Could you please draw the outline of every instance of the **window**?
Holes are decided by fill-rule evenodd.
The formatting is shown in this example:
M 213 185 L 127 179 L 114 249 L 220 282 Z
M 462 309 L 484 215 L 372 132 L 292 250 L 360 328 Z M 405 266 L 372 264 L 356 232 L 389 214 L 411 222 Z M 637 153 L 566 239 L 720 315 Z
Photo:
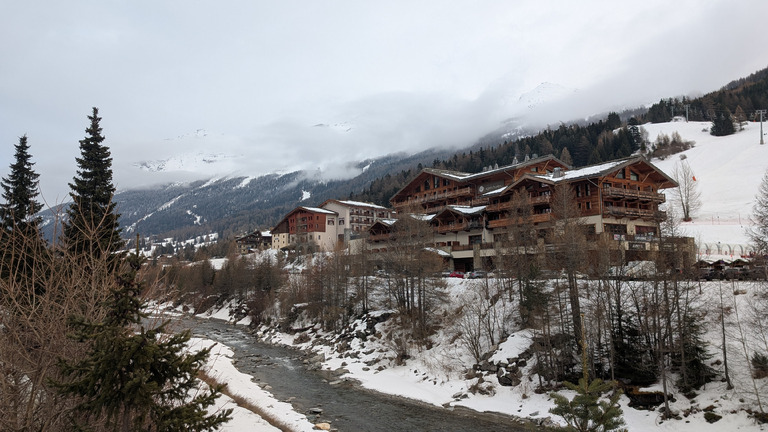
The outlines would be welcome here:
M 625 178 L 624 171 L 622 168 L 616 175 L 616 178 L 620 179 L 624 179 Z
M 591 209 L 591 202 L 586 202 L 586 208 L 587 210 Z
M 424 182 L 424 190 L 426 191 L 430 189 L 430 184 L 428 180 Z
M 343 218 L 339 218 L 338 220 L 338 224 L 341 226 L 345 225 L 345 219 Z
M 630 171 L 630 180 L 637 181 L 639 180 L 639 177 L 637 173 Z
M 482 242 L 482 236 L 480 235 L 472 235 L 474 236 L 469 236 L 469 243 L 470 245 L 481 244 Z
M 440 178 L 436 176 L 434 176 L 434 182 L 433 180 L 434 188 L 436 189 L 440 187 Z
M 585 187 L 586 196 L 590 196 L 591 194 L 590 184 L 586 184 Z
M 604 227 L 605 227 L 605 231 L 611 234 L 625 234 L 627 233 L 627 229 L 626 225 L 614 224 L 605 224 Z
M 576 188 L 576 195 L 577 197 L 581 197 L 582 195 L 582 186 L 580 185 L 579 184 Z
M 335 220 L 329 218 L 327 222 L 328 225 L 335 225 Z
M 443 179 L 443 186 L 450 186 L 450 181 L 447 179 Z

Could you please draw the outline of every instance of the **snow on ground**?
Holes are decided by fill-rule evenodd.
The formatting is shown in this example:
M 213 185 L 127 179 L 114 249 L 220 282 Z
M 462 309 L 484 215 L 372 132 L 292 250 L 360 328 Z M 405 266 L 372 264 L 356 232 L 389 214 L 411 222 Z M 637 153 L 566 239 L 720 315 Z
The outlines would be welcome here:
M 271 394 L 252 381 L 250 376 L 239 372 L 232 363 L 233 351 L 229 348 L 206 339 L 192 338 L 189 343 L 190 350 L 197 350 L 213 346 L 207 364 L 207 374 L 219 381 L 227 384 L 226 392 L 243 398 L 263 412 L 267 412 L 272 417 L 279 420 L 282 427 L 292 431 L 311 431 L 315 427 L 305 416 L 294 411 L 289 403 L 276 400 Z M 267 432 L 280 431 L 281 429 L 271 425 L 255 413 L 237 405 L 228 397 L 223 397 L 218 400 L 217 408 L 234 408 L 233 419 L 219 430 L 235 432 L 246 431 Z
M 660 134 L 679 133 L 683 139 L 695 141 L 694 147 L 684 152 L 684 160 L 679 154 L 651 162 L 670 175 L 677 163 L 688 163 L 695 174 L 703 205 L 692 221 L 681 225 L 683 235 L 694 237 L 702 250 L 714 255 L 739 255 L 749 243 L 745 232 L 760 183 L 768 165 L 768 145 L 759 145 L 760 124 L 748 123 L 742 131 L 728 137 L 713 137 L 708 133 L 709 122 L 674 122 L 644 125 L 652 142 Z M 460 405 L 481 411 L 491 411 L 532 418 L 550 417 L 548 410 L 554 405 L 548 395 L 535 393 L 536 382 L 527 381 L 526 373 L 521 384 L 515 387 L 501 387 L 492 376 L 484 384 L 494 395 L 473 394 L 467 390 L 475 381 L 466 379 L 463 370 L 474 361 L 458 342 L 447 340 L 448 333 L 439 333 L 433 349 L 411 352 L 412 356 L 404 366 L 396 366 L 392 360 L 391 348 L 384 343 L 363 345 L 358 339 L 353 340 L 351 348 L 361 350 L 360 358 L 355 360 L 341 356 L 328 347 L 319 348 L 327 355 L 323 368 L 334 370 L 342 367 L 350 371 L 345 377 L 359 381 L 362 386 L 383 392 L 417 399 L 437 405 L 454 406 Z M 755 424 L 742 409 L 755 406 L 750 389 L 746 355 L 739 352 L 741 344 L 730 331 L 728 345 L 736 389 L 728 390 L 720 380 L 705 385 L 693 401 L 677 394 L 671 408 L 682 413 L 690 409 L 689 416 L 680 420 L 662 421 L 658 411 L 644 411 L 628 407 L 628 398 L 622 397 L 623 416 L 630 431 L 665 431 L 688 432 L 725 431 L 755 431 L 768 429 Z M 228 348 L 221 347 L 212 362 L 214 370 L 240 394 L 271 405 L 279 404 L 246 376 L 236 371 L 227 357 Z M 513 358 L 526 348 L 531 335 L 527 330 L 512 334 L 490 360 Z M 733 304 L 745 308 L 756 287 L 749 287 L 747 295 L 735 296 L 725 282 L 702 283 L 704 293 L 712 294 L 722 288 Z M 720 359 L 716 318 L 711 314 L 706 318 L 713 361 Z M 236 418 L 225 430 L 253 430 L 250 412 L 237 411 Z M 450 296 L 458 296 L 474 282 L 450 279 L 447 284 Z M 724 417 L 715 424 L 708 423 L 703 419 L 704 409 L 709 407 Z M 272 342 L 293 345 L 294 334 L 272 334 Z M 209 318 L 230 320 L 229 306 L 208 314 Z M 288 406 L 279 405 L 287 419 L 301 417 Z M 374 361 L 386 367 L 367 366 L 365 362 Z M 674 201 L 667 190 L 667 205 Z M 554 421 L 562 423 L 561 419 L 554 417 Z M 298 346 L 308 348 L 308 343 Z
M 750 224 L 749 220 L 759 186 L 768 167 L 768 145 L 760 145 L 760 123 L 748 122 L 743 130 L 729 136 L 715 137 L 709 134 L 710 122 L 671 122 L 642 125 L 648 133 L 648 138 L 652 143 L 661 133 L 670 136 L 677 131 L 684 140 L 695 141 L 694 147 L 684 152 L 670 156 L 664 160 L 655 159 L 651 162 L 671 177 L 676 164 L 687 163 L 696 177 L 697 189 L 701 194 L 702 207 L 698 213 L 693 215 L 693 221 L 681 223 L 682 233 L 696 239 L 701 248 L 708 245 L 715 250 L 719 242 L 724 250 L 724 245 L 745 245 L 749 243 L 745 230 Z M 666 189 L 667 206 L 673 202 L 671 191 Z
M 370 338 L 365 342 L 357 338 L 350 340 L 350 351 L 340 353 L 334 346 L 318 345 L 312 341 L 294 344 L 295 334 L 279 333 L 264 327 L 260 330 L 271 342 L 321 351 L 326 358 L 322 368 L 333 372 L 343 368 L 349 372 L 341 378 L 357 381 L 365 388 L 419 400 L 439 406 L 461 406 L 484 412 L 496 412 L 541 421 L 547 418 L 556 423 L 564 424 L 562 419 L 548 412 L 555 405 L 547 393 L 538 394 L 534 391 L 539 384 L 532 370 L 534 360 L 523 368 L 522 384 L 512 387 L 500 386 L 494 372 L 483 376 L 482 386 L 476 375 L 468 379 L 467 370 L 475 362 L 459 342 L 451 339 L 451 331 L 441 331 L 432 337 L 432 348 L 411 349 L 405 365 L 395 365 L 394 351 L 384 338 Z M 678 392 L 669 407 L 682 416 L 681 420 L 662 420 L 660 412 L 635 409 L 628 406 L 630 400 L 623 395 L 620 402 L 629 431 L 711 432 L 768 430 L 768 426 L 757 425 L 744 410 L 757 408 L 746 358 L 740 341 L 735 313 L 731 312 L 726 318 L 729 339 L 727 343 L 731 378 L 736 388 L 729 389 L 719 379 L 702 387 L 692 401 Z M 707 332 L 703 339 L 710 341 L 709 350 L 713 356 L 709 362 L 722 376 L 719 316 L 719 290 L 723 290 L 727 307 L 742 314 L 742 320 L 755 293 L 764 287 L 752 282 L 738 282 L 738 286 L 728 282 L 713 281 L 701 283 L 701 296 L 696 300 L 702 302 L 706 314 L 702 319 Z M 532 334 L 529 329 L 511 334 L 490 358 L 491 363 L 517 358 L 530 346 Z M 478 281 L 448 278 L 447 291 L 452 298 L 477 288 Z M 709 423 L 703 418 L 707 409 L 723 417 L 717 423 Z M 365 331 L 365 322 L 358 321 L 349 333 Z M 747 335 L 749 347 L 760 347 L 755 335 Z M 756 383 L 763 398 L 768 382 L 764 379 Z M 386 333 L 388 323 L 376 324 L 376 332 Z M 735 295 L 732 290 L 737 287 L 747 290 L 746 295 Z M 640 390 L 661 391 L 661 384 Z M 560 392 L 570 398 L 574 393 L 567 390 Z M 697 282 L 692 282 L 694 291 L 699 287 Z M 672 383 L 676 377 L 670 377 L 670 393 Z M 483 389 L 473 393 L 471 387 Z

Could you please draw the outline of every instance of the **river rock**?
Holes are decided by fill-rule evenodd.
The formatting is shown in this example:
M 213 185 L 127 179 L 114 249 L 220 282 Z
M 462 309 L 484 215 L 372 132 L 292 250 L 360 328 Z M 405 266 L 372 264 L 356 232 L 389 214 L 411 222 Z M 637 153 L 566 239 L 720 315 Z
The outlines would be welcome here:
M 325 422 L 323 422 L 315 424 L 314 429 L 317 430 L 324 430 L 329 431 L 331 430 L 331 426 L 330 424 Z
M 323 410 L 322 408 L 318 407 L 313 407 L 315 408 L 310 408 L 308 411 L 309 413 L 314 415 L 318 415 L 322 414 Z
M 521 371 L 516 367 L 512 366 L 507 368 L 499 368 L 496 373 L 499 384 L 503 386 L 516 386 L 520 384 L 522 375 Z
M 491 363 L 487 360 L 482 360 L 478 365 L 477 363 L 476 368 L 479 370 L 486 372 L 496 373 L 498 370 L 498 366 L 492 363 Z
M 349 373 L 350 372 L 348 369 L 344 368 L 339 368 L 333 371 L 333 375 L 337 376 L 341 376 Z

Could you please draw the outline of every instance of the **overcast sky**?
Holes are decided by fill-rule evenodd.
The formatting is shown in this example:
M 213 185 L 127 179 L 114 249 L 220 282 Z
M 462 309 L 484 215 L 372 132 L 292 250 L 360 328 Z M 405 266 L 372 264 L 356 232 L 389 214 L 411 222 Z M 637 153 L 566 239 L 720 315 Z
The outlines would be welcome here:
M 46 203 L 51 204 L 65 200 L 91 107 L 99 106 L 106 143 L 112 150 L 117 189 L 173 179 L 175 175 L 157 176 L 136 169 L 132 163 L 200 153 L 224 155 L 218 168 L 252 174 L 303 168 L 338 174 L 348 160 L 431 147 L 468 145 L 513 114 L 519 97 L 547 81 L 566 89 L 572 100 L 546 110 L 548 123 L 610 109 L 639 106 L 666 97 L 707 92 L 768 66 L 765 26 L 768 10 L 767 1 L 685 1 L 651 0 L 639 2 L 593 1 L 311 1 L 29 1 L 3 1 L 0 5 L 0 175 L 7 176 L 19 135 L 27 134 Z

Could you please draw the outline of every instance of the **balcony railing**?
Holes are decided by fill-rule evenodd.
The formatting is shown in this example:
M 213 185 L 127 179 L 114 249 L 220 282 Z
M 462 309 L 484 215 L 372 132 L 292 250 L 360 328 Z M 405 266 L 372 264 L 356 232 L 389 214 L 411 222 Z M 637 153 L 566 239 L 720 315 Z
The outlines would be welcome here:
M 519 224 L 524 223 L 524 219 L 517 217 L 511 217 L 507 218 L 502 218 L 488 221 L 487 228 L 490 229 L 510 226 Z M 541 214 L 535 214 L 531 215 L 530 222 L 535 223 L 540 223 L 549 221 L 553 218 L 551 213 L 543 213 Z
M 479 221 L 467 221 L 469 222 L 453 223 L 449 223 L 438 225 L 436 229 L 438 233 L 455 232 L 464 230 L 468 231 L 474 229 L 483 229 L 483 224 Z
M 549 203 L 551 202 L 551 195 L 540 195 L 535 197 L 531 197 L 530 200 L 531 205 L 535 205 Z
M 396 207 L 403 207 L 412 204 L 422 204 L 427 202 L 438 201 L 456 197 L 469 196 L 473 194 L 471 186 L 459 189 L 448 191 L 436 194 L 413 198 L 404 201 L 400 201 L 392 204 Z
M 646 191 L 609 187 L 603 188 L 603 198 L 613 198 L 637 200 L 649 202 L 664 203 L 666 199 L 664 194 Z
M 605 215 L 617 218 L 642 219 L 647 220 L 657 220 L 661 221 L 666 220 L 666 212 L 662 211 L 654 210 L 632 208 L 614 207 L 607 207 L 603 210 Z
M 507 202 L 503 202 L 494 204 L 491 204 L 486 207 L 486 211 L 493 212 L 495 212 L 507 210 L 511 208 L 512 206 L 512 202 L 508 201 Z
M 387 241 L 391 239 L 393 234 L 389 233 L 384 233 L 386 234 L 374 234 L 369 236 L 367 240 L 374 242 L 383 241 Z

